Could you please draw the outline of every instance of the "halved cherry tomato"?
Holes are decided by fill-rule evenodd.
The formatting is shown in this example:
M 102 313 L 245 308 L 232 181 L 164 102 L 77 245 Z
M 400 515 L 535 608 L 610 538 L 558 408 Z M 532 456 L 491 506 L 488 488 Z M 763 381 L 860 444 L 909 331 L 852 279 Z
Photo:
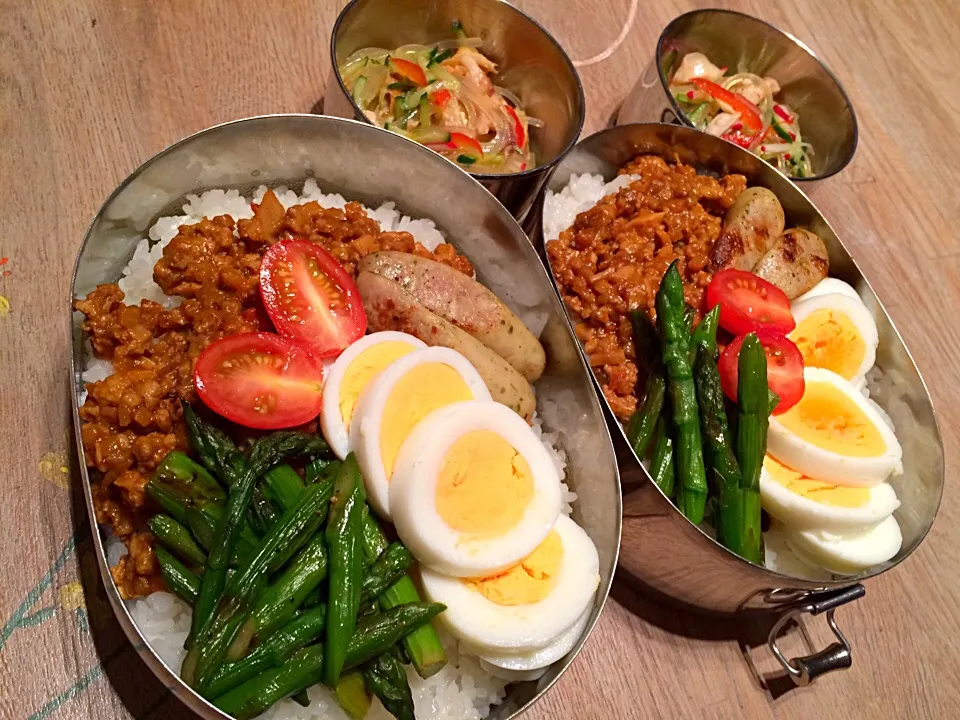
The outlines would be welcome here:
M 478 158 L 483 157 L 483 150 L 481 144 L 474 138 L 459 132 L 450 132 L 450 141 L 458 149 Z
M 318 358 L 333 357 L 365 334 L 367 320 L 358 290 L 352 278 L 336 260 L 318 244 L 303 240 L 283 240 L 271 246 L 263 256 L 260 272 L 261 297 L 271 319 L 280 334 L 297 339 Z
M 781 289 L 750 272 L 733 269 L 725 269 L 716 273 L 707 289 L 706 298 L 709 309 L 720 305 L 719 325 L 734 334 L 739 335 L 761 329 L 785 335 L 793 330 L 796 324 L 791 312 L 789 299 Z
M 508 104 L 505 104 L 505 108 L 508 114 L 513 118 L 515 128 L 515 134 L 517 138 L 517 147 L 521 149 L 523 148 L 526 140 L 525 134 L 522 122 L 520 120 L 514 108 Z
M 199 397 L 211 410 L 235 423 L 256 429 L 276 429 L 293 427 L 304 424 L 317 416 L 321 410 L 322 365 L 305 347 L 293 340 L 271 333 L 245 333 L 226 337 L 211 344 L 201 354 L 194 365 L 194 383 Z
M 779 396 L 780 400 L 773 414 L 778 415 L 790 409 L 802 398 L 805 388 L 803 372 L 804 368 L 802 356 L 796 345 L 790 340 L 779 335 L 758 329 L 755 333 L 760 341 L 767 359 L 767 379 L 769 388 Z M 721 354 L 718 362 L 721 384 L 725 394 L 733 400 L 737 401 L 739 353 L 746 335 L 740 335 Z
M 732 111 L 740 114 L 741 122 L 754 134 L 758 133 L 764 128 L 758 107 L 744 97 L 729 90 L 716 83 L 704 78 L 692 78 L 691 83 L 721 103 L 728 106 Z
M 451 92 L 444 87 L 430 95 L 430 98 L 434 104 L 441 108 L 445 107 L 450 100 L 452 96 Z
M 396 73 L 409 80 L 419 86 L 425 86 L 427 83 L 425 72 L 421 66 L 414 62 L 395 57 L 391 57 L 389 61 L 392 68 Z

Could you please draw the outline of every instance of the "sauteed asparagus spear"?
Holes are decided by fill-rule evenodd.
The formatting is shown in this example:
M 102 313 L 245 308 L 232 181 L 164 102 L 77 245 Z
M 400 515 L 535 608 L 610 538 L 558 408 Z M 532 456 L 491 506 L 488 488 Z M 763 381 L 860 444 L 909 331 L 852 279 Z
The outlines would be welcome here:
M 196 566 L 203 566 L 207 559 L 207 555 L 197 544 L 187 528 L 168 515 L 159 514 L 154 516 L 147 522 L 147 526 L 160 543 L 183 559 Z
M 370 692 L 366 689 L 363 674 L 359 671 L 354 670 L 343 674 L 334 691 L 339 705 L 353 720 L 363 720 L 370 708 L 372 698 Z
M 674 445 L 669 428 L 669 423 L 662 415 L 657 424 L 656 439 L 650 469 L 654 481 L 668 497 L 672 497 L 675 489 L 675 469 L 673 455 Z
M 399 658 L 392 652 L 387 652 L 365 664 L 363 668 L 363 677 L 368 688 L 377 695 L 386 709 L 398 720 L 414 720 L 414 707 L 412 695 L 403 665 Z
M 324 679 L 331 688 L 336 686 L 343 668 L 348 644 L 356 626 L 360 600 L 363 566 L 363 551 L 361 540 L 365 494 L 363 483 L 355 456 L 351 453 L 342 465 L 337 476 L 331 501 L 330 520 L 325 531 L 329 554 L 329 593 L 328 598 L 329 618 L 326 642 L 326 664 L 324 670 Z
M 265 471 L 289 457 L 300 455 L 314 455 L 328 452 L 328 446 L 321 438 L 296 432 L 287 431 L 275 433 L 260 439 L 253 446 L 250 457 L 242 476 L 231 488 L 223 517 L 218 524 L 214 542 L 207 559 L 206 569 L 194 611 L 191 633 L 188 644 L 192 646 L 193 642 L 207 640 L 213 629 L 214 612 L 222 596 L 226 578 L 226 572 L 242 523 L 242 519 L 249 507 L 256 481 Z M 188 657 L 181 672 L 186 680 L 193 681 L 195 668 Z
M 632 448 L 639 458 L 643 458 L 651 441 L 665 402 L 666 382 L 660 370 L 652 370 L 648 376 L 645 395 L 643 403 L 631 417 L 627 424 L 626 433 Z
M 168 588 L 191 605 L 195 602 L 200 585 L 200 581 L 196 574 L 190 570 L 171 554 L 161 546 L 155 546 L 154 551 L 163 576 Z
M 403 638 L 403 646 L 420 676 L 426 679 L 439 671 L 446 663 L 445 651 L 432 625 L 427 623 Z M 384 611 L 410 603 L 420 603 L 420 596 L 411 578 L 407 576 L 403 576 L 387 589 L 379 598 L 379 605 Z M 362 536 L 362 542 L 367 560 L 371 563 L 387 548 L 387 540 L 375 519 L 365 509 Z
M 297 503 L 284 514 L 265 537 L 252 555 L 227 584 L 213 623 L 214 628 L 207 641 L 191 650 L 191 654 L 196 654 L 195 686 L 201 690 L 212 678 L 241 625 L 245 624 L 247 617 L 244 610 L 248 605 L 257 578 L 261 577 L 277 555 L 296 545 L 296 539 L 301 538 L 304 528 L 324 519 L 333 488 L 329 483 L 310 485 L 303 490 Z M 232 648 L 232 652 L 240 656 L 244 654 L 251 638 L 249 632 L 240 637 L 244 639 Z M 239 624 L 235 624 L 234 619 L 239 619 Z
M 737 441 L 737 455 L 741 470 L 741 484 L 739 536 L 737 553 L 746 559 L 758 563 L 763 562 L 763 549 L 761 529 L 761 508 L 759 488 L 759 479 L 766 448 L 769 403 L 768 394 L 766 356 L 756 335 L 750 334 L 745 339 L 740 350 L 738 372 L 738 397 L 739 415 Z
M 668 381 L 671 416 L 677 450 L 675 457 L 678 485 L 677 507 L 694 523 L 702 522 L 707 491 L 696 395 L 690 364 L 690 336 L 684 321 L 684 306 L 682 281 L 674 261 L 665 273 L 656 297 L 657 318 L 662 347 L 662 358 Z
M 396 581 L 405 574 L 407 570 L 414 562 L 413 556 L 402 543 L 394 542 L 385 549 L 381 555 L 370 568 L 362 583 L 360 599 L 361 603 L 377 598 Z

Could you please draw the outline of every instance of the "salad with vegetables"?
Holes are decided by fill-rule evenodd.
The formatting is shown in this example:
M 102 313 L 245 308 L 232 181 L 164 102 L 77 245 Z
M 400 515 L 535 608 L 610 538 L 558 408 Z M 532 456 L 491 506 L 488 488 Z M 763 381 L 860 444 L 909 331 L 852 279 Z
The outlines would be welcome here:
M 728 68 L 715 66 L 704 54 L 695 52 L 684 55 L 674 70 L 677 55 L 673 52 L 665 61 L 665 75 L 670 75 L 669 90 L 689 121 L 699 130 L 725 139 L 747 149 L 774 165 L 786 175 L 798 178 L 810 177 L 813 173 L 811 162 L 812 148 L 801 136 L 798 113 L 775 99 L 781 88 L 775 79 L 746 72 L 728 74 Z
M 354 101 L 372 123 L 417 141 L 472 172 L 487 173 L 516 173 L 535 167 L 535 155 L 531 147 L 529 129 L 543 123 L 526 115 L 519 97 L 492 81 L 497 65 L 477 49 L 483 44 L 480 37 L 468 37 L 459 22 L 453 22 L 456 38 L 429 45 L 409 44 L 392 51 L 380 48 L 363 48 L 350 55 L 338 69 L 343 82 Z

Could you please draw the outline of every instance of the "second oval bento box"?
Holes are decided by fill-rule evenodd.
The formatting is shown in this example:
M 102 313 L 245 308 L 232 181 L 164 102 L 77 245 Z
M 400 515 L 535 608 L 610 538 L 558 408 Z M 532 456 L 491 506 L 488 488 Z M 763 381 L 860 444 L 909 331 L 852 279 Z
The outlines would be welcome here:
M 693 166 L 698 172 L 718 176 L 736 172 L 746 176 L 750 185 L 760 185 L 773 191 L 782 205 L 791 226 L 805 227 L 822 238 L 828 250 L 831 274 L 853 285 L 877 323 L 880 341 L 875 363 L 880 372 L 869 387 L 870 396 L 888 411 L 903 448 L 903 474 L 889 479 L 902 503 L 895 514 L 903 533 L 902 548 L 893 558 L 856 575 L 825 581 L 788 576 L 746 561 L 729 550 L 684 517 L 656 485 L 628 442 L 623 426 L 615 419 L 606 401 L 602 399 L 616 447 L 624 493 L 623 539 L 619 565 L 632 576 L 677 600 L 703 610 L 728 613 L 747 609 L 776 610 L 786 618 L 798 612 L 819 612 L 823 601 L 825 610 L 860 596 L 864 589 L 857 584 L 894 568 L 917 548 L 931 528 L 939 508 L 944 482 L 943 446 L 931 399 L 914 361 L 875 292 L 829 223 L 798 187 L 761 159 L 724 140 L 679 125 L 650 123 L 622 125 L 603 130 L 581 141 L 551 176 L 547 191 L 560 192 L 575 175 L 594 174 L 609 182 L 626 162 L 644 153 Z M 843 639 L 846 654 L 841 663 L 818 665 L 819 672 L 849 664 L 849 648 Z
M 70 293 L 73 346 L 72 373 L 73 414 L 86 505 L 92 527 L 97 560 L 110 603 L 127 636 L 156 676 L 192 710 L 205 718 L 228 718 L 179 679 L 176 668 L 167 666 L 145 640 L 113 581 L 105 549 L 105 531 L 98 529 L 77 412 L 86 391 L 82 376 L 91 353 L 71 303 L 101 283 L 114 283 L 155 218 L 178 213 L 186 195 L 210 188 L 233 188 L 249 194 L 258 185 L 298 187 L 311 177 L 328 193 L 335 192 L 373 206 L 389 200 L 410 217 L 434 219 L 438 230 L 475 264 L 478 279 L 538 329 L 547 359 L 545 372 L 537 384 L 538 411 L 545 428 L 557 433 L 568 462 L 567 480 L 578 495 L 573 517 L 586 531 L 598 550 L 600 582 L 583 634 L 567 656 L 553 665 L 541 679 L 510 685 L 506 699 L 490 713 L 491 720 L 514 718 L 550 687 L 576 656 L 599 616 L 610 587 L 619 550 L 621 513 L 620 488 L 614 453 L 601 410 L 562 307 L 531 244 L 507 211 L 475 181 L 424 147 L 380 129 L 354 121 L 310 115 L 275 115 L 240 120 L 208 129 L 168 147 L 137 169 L 112 193 L 93 220 L 78 256 Z

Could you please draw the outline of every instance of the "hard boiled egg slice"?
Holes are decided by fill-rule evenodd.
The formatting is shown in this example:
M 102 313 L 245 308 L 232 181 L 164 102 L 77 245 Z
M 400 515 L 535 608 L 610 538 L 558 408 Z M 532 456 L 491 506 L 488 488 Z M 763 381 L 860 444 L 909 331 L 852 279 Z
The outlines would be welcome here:
M 890 516 L 900 505 L 893 487 L 886 483 L 870 487 L 851 487 L 834 485 L 817 480 L 784 466 L 768 454 L 764 460 L 760 478 L 761 506 L 775 518 L 795 529 L 819 528 L 824 529 L 848 529 L 872 525 Z
M 444 575 L 424 567 L 421 571 L 424 592 L 431 601 L 444 603 L 447 607 L 437 620 L 453 635 L 475 649 L 499 655 L 528 652 L 549 646 L 578 620 L 592 600 L 600 581 L 597 550 L 588 535 L 569 517 L 560 515 L 554 528 L 540 546 L 520 563 L 507 571 L 491 577 L 471 579 Z
M 500 672 L 493 671 L 499 677 L 503 677 L 507 672 L 513 675 L 503 678 L 515 681 L 521 681 L 519 676 L 537 671 L 544 671 L 547 667 L 563 657 L 572 650 L 582 635 L 588 623 L 592 608 L 589 606 L 579 619 L 552 642 L 543 648 L 525 653 L 509 654 L 505 655 L 484 653 L 480 655 L 481 662 L 497 668 Z
M 842 532 L 819 530 L 811 530 L 786 533 L 785 538 L 788 544 L 798 553 L 834 573 L 849 575 L 856 574 L 892 558 L 899 552 L 902 544 L 902 536 L 900 528 L 895 518 L 892 515 L 879 523 L 860 529 Z
M 790 306 L 797 326 L 788 336 L 799 348 L 806 367 L 818 367 L 833 371 L 861 388 L 866 374 L 874 365 L 878 340 L 877 326 L 872 315 L 858 297 L 852 299 L 848 294 L 830 293 L 796 301 Z
M 822 295 L 838 293 L 849 297 L 856 300 L 861 299 L 856 290 L 849 284 L 837 278 L 827 277 L 822 280 L 808 292 L 794 299 L 793 303 L 798 303 L 810 298 Z
M 429 414 L 406 438 L 396 460 L 390 487 L 390 512 L 399 537 L 420 562 L 437 572 L 460 577 L 484 576 L 510 567 L 535 550 L 547 536 L 559 516 L 562 503 L 560 481 L 554 463 L 533 429 L 515 411 L 495 401 L 454 403 Z
M 349 429 L 359 397 L 370 383 L 388 366 L 398 359 L 415 351 L 427 347 L 422 341 L 409 334 L 390 331 L 385 331 L 367 335 L 351 345 L 334 361 L 325 374 L 320 420 L 323 434 L 334 453 L 343 460 L 350 451 Z
M 397 456 L 404 441 L 416 425 L 433 411 L 452 403 L 476 399 L 489 400 L 490 396 L 484 381 L 474 367 L 460 354 L 448 348 L 433 347 L 418 350 L 399 358 L 385 368 L 360 396 L 352 417 L 349 436 L 350 449 L 356 453 L 367 491 L 368 500 L 380 516 L 390 520 L 389 487 Z
M 870 487 L 882 483 L 891 473 L 901 471 L 902 448 L 892 430 L 870 403 L 851 383 L 829 370 L 807 366 L 804 371 L 805 388 L 803 398 L 784 414 L 771 416 L 768 435 L 768 451 L 779 462 L 807 476 L 837 485 Z

